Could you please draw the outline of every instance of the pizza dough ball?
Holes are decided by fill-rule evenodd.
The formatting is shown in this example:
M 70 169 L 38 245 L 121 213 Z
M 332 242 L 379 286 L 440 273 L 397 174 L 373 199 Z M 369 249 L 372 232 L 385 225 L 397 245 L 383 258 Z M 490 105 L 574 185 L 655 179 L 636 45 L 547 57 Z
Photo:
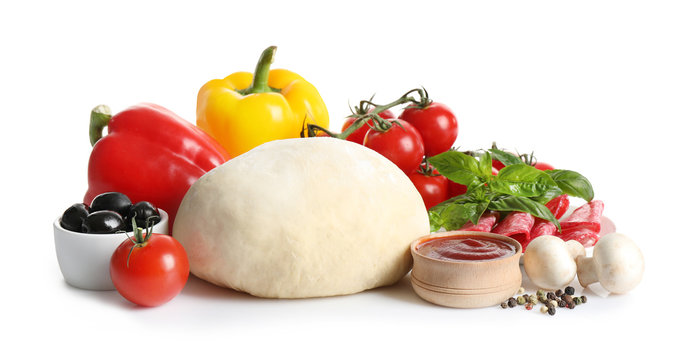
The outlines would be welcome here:
M 303 298 L 349 294 L 395 283 L 410 270 L 412 262 L 408 247 L 412 241 L 429 233 L 428 215 L 420 195 L 406 175 L 390 161 L 372 150 L 351 142 L 330 138 L 308 138 L 279 140 L 266 143 L 214 169 L 195 182 L 182 201 L 174 224 L 173 235 L 186 249 L 193 274 L 209 282 L 262 297 L 277 298 Z

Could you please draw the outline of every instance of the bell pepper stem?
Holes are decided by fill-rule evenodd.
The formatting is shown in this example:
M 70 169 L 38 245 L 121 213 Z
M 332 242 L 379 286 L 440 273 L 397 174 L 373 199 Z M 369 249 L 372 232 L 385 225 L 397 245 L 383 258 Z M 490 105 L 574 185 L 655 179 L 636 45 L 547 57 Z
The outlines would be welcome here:
M 269 86 L 268 85 L 269 73 L 272 62 L 273 64 L 274 57 L 277 47 L 275 46 L 270 46 L 263 51 L 259 59 L 254 72 L 253 82 L 248 88 L 244 90 L 244 95 L 256 93 L 261 93 L 271 92 L 276 91 Z
M 91 145 L 94 146 L 97 141 L 103 137 L 103 131 L 104 127 L 108 126 L 110 120 L 112 116 L 110 108 L 106 105 L 99 105 L 94 108 L 91 112 L 89 130 L 89 136 Z

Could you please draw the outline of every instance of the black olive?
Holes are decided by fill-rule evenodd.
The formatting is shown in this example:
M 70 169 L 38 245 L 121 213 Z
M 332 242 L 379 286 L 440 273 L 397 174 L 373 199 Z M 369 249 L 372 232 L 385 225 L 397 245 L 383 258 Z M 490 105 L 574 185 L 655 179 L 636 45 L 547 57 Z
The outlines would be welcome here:
M 128 217 L 126 220 L 126 231 L 132 231 L 132 219 L 134 216 L 137 227 L 145 228 L 147 219 L 149 219 L 149 226 L 157 224 L 160 220 L 160 216 L 158 211 L 156 207 L 151 203 L 147 201 L 141 201 L 131 206 Z
M 132 202 L 127 195 L 117 192 L 108 192 L 100 194 L 95 197 L 90 205 L 91 211 L 92 212 L 103 210 L 108 210 L 118 212 L 123 218 L 128 216 L 130 207 L 132 206 Z
M 83 223 L 82 229 L 84 233 L 99 234 L 104 234 L 115 233 L 119 231 L 124 231 L 125 227 L 122 216 L 116 212 L 108 210 L 100 210 L 89 214 Z
M 63 214 L 61 218 L 60 225 L 65 229 L 70 231 L 81 232 L 84 219 L 88 216 L 90 212 L 90 208 L 86 204 L 80 203 L 76 203 L 67 209 Z

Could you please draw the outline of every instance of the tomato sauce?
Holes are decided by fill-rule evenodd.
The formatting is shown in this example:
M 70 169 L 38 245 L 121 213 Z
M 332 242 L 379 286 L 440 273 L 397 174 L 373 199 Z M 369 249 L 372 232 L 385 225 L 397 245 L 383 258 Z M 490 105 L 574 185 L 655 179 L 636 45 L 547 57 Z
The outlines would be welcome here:
M 419 253 L 427 257 L 440 260 L 471 261 L 478 261 L 499 259 L 511 256 L 516 253 L 516 248 L 511 244 L 499 240 L 474 238 L 446 238 L 436 239 L 420 244 L 417 249 Z

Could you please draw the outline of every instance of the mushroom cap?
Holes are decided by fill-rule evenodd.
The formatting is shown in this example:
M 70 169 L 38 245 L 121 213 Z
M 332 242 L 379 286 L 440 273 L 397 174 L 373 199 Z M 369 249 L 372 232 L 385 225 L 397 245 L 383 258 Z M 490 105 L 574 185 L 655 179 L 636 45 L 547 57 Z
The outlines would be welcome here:
M 606 289 L 612 293 L 624 293 L 629 291 L 638 285 L 641 280 L 644 270 L 644 260 L 641 251 L 638 247 L 631 239 L 624 235 L 619 233 L 612 233 L 604 236 L 598 241 L 593 250 L 593 259 L 595 263 L 595 267 L 600 284 Z
M 555 236 L 549 235 L 543 235 L 532 240 L 527 247 L 524 256 L 524 268 L 528 276 L 535 285 L 546 290 L 553 290 L 561 288 L 569 284 L 575 277 L 577 269 L 576 264 L 566 243 L 561 239 Z

